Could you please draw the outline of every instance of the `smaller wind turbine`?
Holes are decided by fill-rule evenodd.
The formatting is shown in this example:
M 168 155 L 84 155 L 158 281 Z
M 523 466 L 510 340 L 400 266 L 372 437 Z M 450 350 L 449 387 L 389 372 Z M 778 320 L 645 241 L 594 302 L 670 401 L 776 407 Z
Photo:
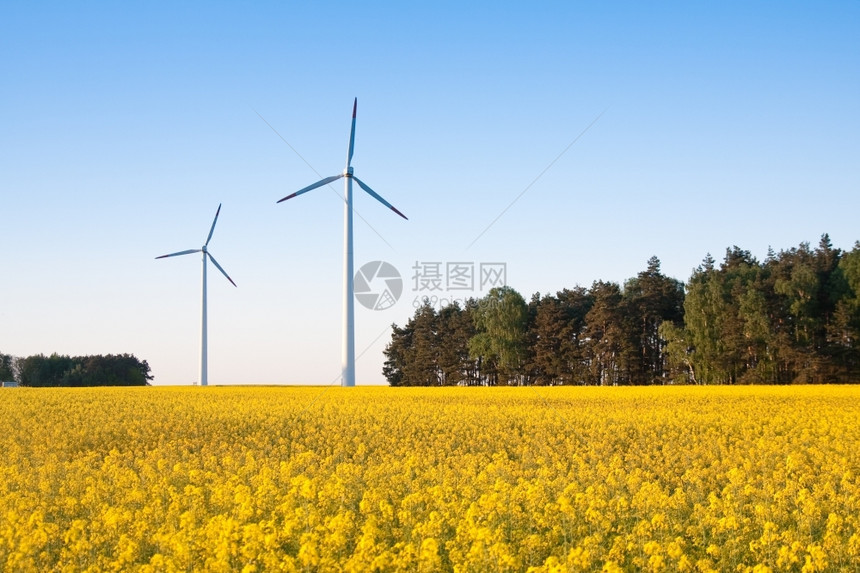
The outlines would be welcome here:
M 199 382 L 202 387 L 208 385 L 208 378 L 207 373 L 208 367 L 207 344 L 207 256 L 215 266 L 230 282 L 235 287 L 235 283 L 218 263 L 207 249 L 209 243 L 212 237 L 217 220 L 220 213 L 221 203 L 218 208 L 207 238 L 202 248 L 181 251 L 156 257 L 156 259 L 160 259 L 202 252 L 202 313 L 200 367 L 200 375 Z

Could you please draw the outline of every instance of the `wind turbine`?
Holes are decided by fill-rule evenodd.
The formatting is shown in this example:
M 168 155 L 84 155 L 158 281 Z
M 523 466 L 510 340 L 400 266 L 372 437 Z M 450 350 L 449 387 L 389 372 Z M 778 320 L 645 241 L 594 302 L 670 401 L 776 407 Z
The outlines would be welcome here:
M 202 308 L 201 315 L 202 319 L 201 334 L 200 369 L 199 380 L 200 386 L 208 386 L 207 328 L 207 257 L 215 266 L 230 282 L 235 287 L 235 283 L 218 263 L 208 250 L 207 247 L 212 237 L 217 220 L 220 213 L 221 203 L 218 208 L 207 238 L 202 248 L 181 251 L 156 257 L 156 259 L 160 259 L 202 252 Z
M 352 117 L 352 123 L 345 169 L 341 174 L 325 178 L 294 193 L 279 200 L 278 204 L 282 202 L 317 188 L 328 184 L 340 178 L 344 178 L 345 199 L 344 222 L 344 260 L 343 267 L 344 277 L 343 300 L 343 332 L 342 355 L 342 386 L 355 387 L 354 307 L 353 227 L 352 184 L 353 180 L 368 194 L 403 218 L 407 217 L 354 175 L 351 163 L 354 147 L 357 101 L 357 97 L 354 102 Z

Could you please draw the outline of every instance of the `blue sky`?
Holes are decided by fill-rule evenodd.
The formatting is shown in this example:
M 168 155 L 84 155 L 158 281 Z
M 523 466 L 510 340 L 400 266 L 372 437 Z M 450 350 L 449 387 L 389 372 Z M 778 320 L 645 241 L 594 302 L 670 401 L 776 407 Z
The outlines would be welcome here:
M 197 378 L 201 263 L 194 256 L 156 261 L 156 255 L 202 246 L 219 202 L 224 206 L 209 249 L 239 286 L 235 288 L 209 268 L 210 383 L 330 383 L 340 376 L 343 201 L 325 188 L 276 206 L 278 198 L 343 169 L 353 97 L 359 97 L 354 168 L 359 177 L 411 218 L 404 221 L 356 189 L 355 263 L 388 260 L 404 275 L 404 294 L 395 306 L 380 312 L 357 307 L 358 384 L 379 383 L 389 324 L 406 322 L 421 295 L 455 298 L 484 292 L 414 291 L 412 267 L 418 262 L 505 263 L 507 282 L 526 297 L 601 280 L 623 281 L 644 269 L 649 256 L 658 255 L 665 273 L 685 281 L 709 251 L 718 259 L 734 244 L 763 259 L 768 247 L 789 248 L 827 232 L 836 246 L 849 250 L 860 237 L 860 4 L 853 2 L 472 3 L 167 2 L 0 3 L 0 278 L 0 351 L 16 355 L 133 353 L 151 364 L 156 384 L 189 384 Z

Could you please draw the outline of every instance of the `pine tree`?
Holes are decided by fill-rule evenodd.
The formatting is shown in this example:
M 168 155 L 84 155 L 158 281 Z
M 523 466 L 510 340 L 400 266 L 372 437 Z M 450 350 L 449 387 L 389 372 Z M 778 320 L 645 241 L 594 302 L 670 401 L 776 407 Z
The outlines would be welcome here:
M 632 312 L 631 321 L 633 343 L 639 348 L 639 361 L 631 366 L 631 383 L 638 384 L 666 383 L 668 379 L 666 359 L 664 352 L 665 342 L 659 333 L 660 326 L 665 320 L 677 325 L 682 324 L 683 316 L 684 288 L 681 282 L 663 275 L 660 270 L 660 260 L 655 256 L 649 259 L 647 269 L 625 284 L 624 295 L 628 309 Z
M 593 305 L 586 316 L 585 337 L 586 341 L 585 350 L 590 369 L 589 384 L 602 385 L 614 385 L 629 384 L 631 365 L 635 360 L 637 352 L 632 342 L 630 317 L 624 304 L 624 300 L 620 286 L 615 283 L 598 281 L 593 284 L 590 292 L 593 299 Z
M 453 304 L 442 308 L 438 314 L 437 319 L 438 328 L 437 333 L 437 359 L 442 385 L 468 385 L 474 376 L 474 363 L 469 356 L 468 341 L 475 333 L 474 322 L 470 307 L 462 310 L 457 302 Z

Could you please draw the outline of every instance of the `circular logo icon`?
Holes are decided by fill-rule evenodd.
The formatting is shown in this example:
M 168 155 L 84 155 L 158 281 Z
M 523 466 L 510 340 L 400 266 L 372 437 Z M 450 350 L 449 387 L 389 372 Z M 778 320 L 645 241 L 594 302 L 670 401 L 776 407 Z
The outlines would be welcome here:
M 354 289 L 356 300 L 365 307 L 372 310 L 385 310 L 393 306 L 401 296 L 403 288 L 403 281 L 397 269 L 388 262 L 380 261 L 372 261 L 361 266 L 354 278 Z

